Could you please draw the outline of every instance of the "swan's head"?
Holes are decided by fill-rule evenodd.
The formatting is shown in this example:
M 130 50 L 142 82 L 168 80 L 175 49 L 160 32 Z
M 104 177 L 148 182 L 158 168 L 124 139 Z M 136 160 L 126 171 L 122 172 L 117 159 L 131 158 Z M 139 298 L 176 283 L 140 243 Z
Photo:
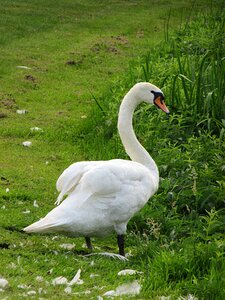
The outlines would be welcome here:
M 163 93 L 159 88 L 152 84 L 147 82 L 139 82 L 141 83 L 137 83 L 133 88 L 133 91 L 138 99 L 138 101 L 142 102 L 143 101 L 147 103 L 156 105 L 159 108 L 166 113 L 169 113 L 169 111 L 164 102 L 164 95 Z

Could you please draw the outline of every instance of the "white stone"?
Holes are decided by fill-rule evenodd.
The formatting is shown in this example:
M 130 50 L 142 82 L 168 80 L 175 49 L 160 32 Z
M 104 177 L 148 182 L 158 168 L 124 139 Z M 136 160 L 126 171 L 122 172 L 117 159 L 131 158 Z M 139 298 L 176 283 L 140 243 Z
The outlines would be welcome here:
M 67 278 L 63 277 L 64 276 L 60 276 L 52 280 L 52 284 L 55 285 L 63 285 L 68 284 L 68 282 Z
M 9 281 L 4 278 L 0 278 L 0 288 L 5 288 L 9 283 L 7 282 Z
M 39 206 L 36 199 L 35 201 L 34 199 L 33 206 L 37 208 L 39 207 Z
M 67 250 L 72 250 L 75 246 L 75 244 L 65 243 L 63 244 L 61 244 L 60 247 Z
M 74 277 L 68 284 L 70 286 L 75 285 L 73 284 L 78 284 L 79 285 L 84 283 L 83 280 L 80 279 L 81 271 L 81 269 L 79 269 Z
M 28 290 L 27 295 L 31 296 L 36 295 L 36 291 L 32 290 L 30 291 L 29 292 Z
M 117 296 L 115 291 L 113 290 L 109 290 L 111 291 L 107 291 L 107 292 L 103 294 L 103 296 L 110 297 L 112 297 Z
M 25 147 L 31 147 L 32 143 L 33 142 L 27 141 L 25 141 L 21 144 Z
M 126 269 L 122 270 L 119 272 L 118 273 L 119 276 L 131 275 L 138 274 L 142 274 L 143 272 L 136 271 L 136 270 L 129 269 Z
M 36 131 L 43 131 L 41 128 L 37 127 L 33 127 L 29 129 L 33 132 Z
M 45 279 L 41 276 L 36 276 L 36 281 L 41 282 Z
M 18 113 L 16 114 L 24 114 L 28 113 L 28 111 L 24 109 L 20 110 L 15 111 Z
M 64 290 L 65 293 L 70 294 L 72 293 L 72 288 L 69 286 L 67 286 Z
M 98 274 L 90 274 L 90 278 L 93 278 L 101 276 Z
M 22 285 L 18 285 L 17 288 L 21 289 L 25 289 L 29 287 L 28 286 L 24 284 L 20 284 Z
M 16 68 L 21 69 L 32 69 L 30 67 L 24 66 L 16 66 Z
M 140 293 L 141 287 L 141 286 L 137 280 L 135 280 L 135 281 L 123 284 L 117 287 L 115 291 L 113 290 L 111 290 L 105 293 L 103 296 L 111 297 L 115 296 L 128 295 L 138 295 Z

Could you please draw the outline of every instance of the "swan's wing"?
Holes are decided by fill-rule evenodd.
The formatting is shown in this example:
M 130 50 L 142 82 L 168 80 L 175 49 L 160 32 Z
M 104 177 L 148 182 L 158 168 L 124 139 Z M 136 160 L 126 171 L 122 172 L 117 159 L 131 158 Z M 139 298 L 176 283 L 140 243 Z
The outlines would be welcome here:
M 69 194 L 75 189 L 85 172 L 86 172 L 92 167 L 95 165 L 95 162 L 78 162 L 71 165 L 66 169 L 63 172 L 60 176 L 57 181 L 56 186 L 57 189 L 60 193 L 55 204 L 59 205 L 63 199 L 65 195 Z
M 107 208 L 117 202 L 116 207 L 124 205 L 124 202 L 133 201 L 133 205 L 131 202 L 129 205 L 142 206 L 157 189 L 157 184 L 152 180 L 151 175 L 148 169 L 140 164 L 131 161 L 117 160 L 111 160 L 95 165 L 86 172 L 85 172 L 80 180 L 79 185 L 69 196 L 76 197 L 76 194 L 85 195 L 89 196 L 80 197 L 79 201 L 79 205 L 81 205 L 86 201 L 92 199 L 96 202 L 95 206 L 105 206 Z
M 123 160 L 112 160 L 108 161 L 79 162 L 72 165 L 64 171 L 57 181 L 57 188 L 61 191 L 57 201 L 57 205 L 61 202 L 64 196 L 67 195 L 65 206 L 70 205 L 78 207 L 82 206 L 86 202 L 91 200 L 93 207 L 104 209 L 108 209 L 113 207 L 117 210 L 118 207 L 131 208 L 132 211 L 137 210 L 142 207 L 151 195 L 157 190 L 158 182 L 155 182 L 147 168 L 140 164 L 135 162 Z

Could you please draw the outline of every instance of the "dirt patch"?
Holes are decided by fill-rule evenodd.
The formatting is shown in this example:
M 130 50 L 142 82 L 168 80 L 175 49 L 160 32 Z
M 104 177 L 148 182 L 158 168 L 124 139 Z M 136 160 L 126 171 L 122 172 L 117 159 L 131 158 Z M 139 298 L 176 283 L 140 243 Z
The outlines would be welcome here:
M 24 78 L 29 81 L 34 82 L 36 82 L 37 79 L 32 75 L 28 74 L 30 75 L 25 75 Z
M 97 53 L 104 52 L 118 54 L 120 51 L 120 47 L 123 46 L 127 46 L 129 45 L 129 41 L 128 40 L 125 36 L 121 35 L 117 36 L 112 36 L 106 39 L 100 41 L 92 46 L 90 50 L 93 52 Z
M 15 109 L 17 107 L 16 102 L 14 99 L 6 98 L 8 99 L 4 99 L 0 100 L 0 105 L 5 108 L 10 109 Z
M 145 35 L 144 30 L 139 30 L 136 35 L 136 37 L 140 39 L 145 37 Z
M 0 248 L 3 249 L 9 249 L 10 245 L 11 244 L 7 243 L 3 242 L 4 243 L 0 243 Z
M 0 112 L 0 120 L 2 118 L 6 118 L 7 116 L 7 114 L 2 112 Z
M 5 98 L 0 100 L 0 119 L 2 119 L 8 117 L 8 113 L 11 111 L 15 111 L 18 108 L 16 102 L 13 98 Z
M 111 37 L 114 42 L 121 45 L 128 45 L 129 43 L 128 39 L 124 36 L 122 35 L 118 35 L 120 36 L 113 36 Z
M 68 60 L 66 63 L 66 65 L 73 66 L 78 66 L 82 64 L 83 63 L 83 59 L 81 59 L 76 61 L 74 60 Z
M 115 46 L 113 42 L 107 41 L 103 41 L 105 42 L 100 42 L 93 45 L 90 50 L 95 53 L 106 52 L 111 53 L 115 53 L 116 55 L 119 51 L 119 49 Z

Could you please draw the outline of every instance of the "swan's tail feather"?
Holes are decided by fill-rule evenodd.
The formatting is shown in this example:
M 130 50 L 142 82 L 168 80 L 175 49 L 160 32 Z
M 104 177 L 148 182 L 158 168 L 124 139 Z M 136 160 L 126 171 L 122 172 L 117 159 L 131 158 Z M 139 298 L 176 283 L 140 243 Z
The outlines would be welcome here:
M 50 222 L 44 218 L 24 228 L 23 230 L 28 233 L 36 233 L 34 232 L 41 233 L 49 233 L 57 231 L 57 227 L 60 225 L 54 222 Z

